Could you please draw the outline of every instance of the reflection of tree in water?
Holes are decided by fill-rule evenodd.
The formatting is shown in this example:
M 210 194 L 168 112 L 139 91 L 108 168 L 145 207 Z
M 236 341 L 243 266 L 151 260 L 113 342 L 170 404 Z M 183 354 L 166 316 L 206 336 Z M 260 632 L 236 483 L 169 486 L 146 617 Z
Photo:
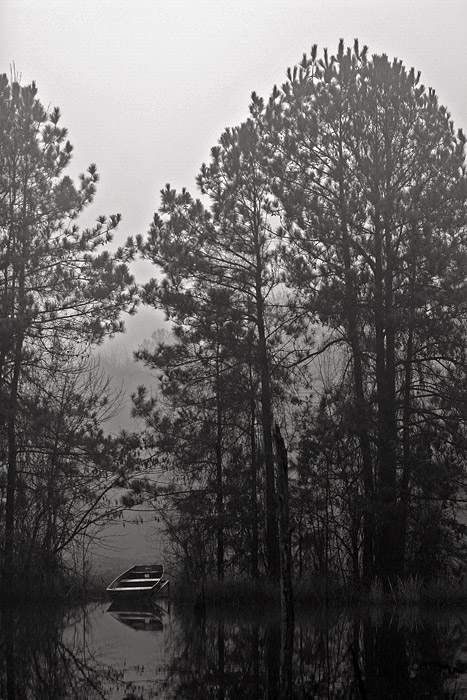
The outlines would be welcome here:
M 5 700 L 93 700 L 106 697 L 101 689 L 102 673 L 98 671 L 91 653 L 86 648 L 86 639 L 77 634 L 64 642 L 64 631 L 67 626 L 76 622 L 80 616 L 85 614 L 81 608 L 65 613 L 55 607 L 31 607 L 25 608 L 7 608 L 0 615 L 0 697 Z
M 125 680 L 123 668 L 109 669 L 92 653 L 92 638 L 85 612 L 79 608 L 64 613 L 58 609 L 32 608 L 20 611 L 12 608 L 3 612 L 0 622 L 0 697 L 4 700 L 94 700 L 102 699 L 141 700 L 149 698 L 195 700 L 304 700 L 308 698 L 319 700 L 419 700 L 423 698 L 460 700 L 467 685 L 467 617 L 452 612 L 423 614 L 410 608 L 401 611 L 373 609 L 369 615 L 361 612 L 319 614 L 307 612 L 297 615 L 292 664 L 292 686 L 287 694 L 281 694 L 281 634 L 280 616 L 244 615 L 226 611 L 200 619 L 192 616 L 184 617 L 174 625 L 168 642 L 173 660 L 162 685 L 160 680 L 147 680 L 144 685 Z
M 423 614 L 413 608 L 396 612 L 388 610 L 373 618 L 355 619 L 354 637 L 359 653 L 357 664 L 362 675 L 362 689 L 358 698 L 389 700 L 408 698 L 418 700 L 425 698 L 455 700 L 465 697 L 465 678 L 461 678 L 467 672 L 466 620 L 452 612 L 441 617 L 437 613 Z M 464 683 L 464 691 L 457 686 Z
M 228 700 L 261 698 L 264 685 L 264 658 L 267 645 L 267 631 L 265 625 L 253 619 L 244 620 L 241 616 L 220 614 L 213 616 L 209 615 L 207 619 L 190 616 L 183 617 L 178 636 L 174 641 L 174 657 L 169 673 L 174 696 L 178 698 Z
M 212 616 L 200 621 L 195 618 L 185 618 L 174 648 L 178 650 L 170 671 L 172 690 L 176 698 L 231 700 L 270 700 L 288 697 L 295 700 L 308 698 L 332 700 L 420 700 L 424 698 L 458 700 L 463 696 L 457 679 L 467 668 L 466 620 L 451 614 L 441 619 L 432 615 L 425 616 L 413 611 L 410 615 L 392 610 L 375 615 L 362 614 L 302 615 L 296 622 L 293 664 L 293 686 L 287 695 L 281 695 L 279 686 L 281 629 L 278 619 L 251 618 L 244 619 L 227 614 Z
M 281 643 L 282 633 L 279 616 L 263 617 L 235 617 L 226 613 L 218 617 L 208 617 L 203 624 L 192 619 L 185 619 L 180 641 L 180 652 L 171 669 L 173 684 L 178 698 L 215 698 L 219 700 L 257 700 L 261 698 L 272 700 L 286 697 L 299 699 L 312 698 L 352 698 L 351 662 L 347 655 L 349 631 L 352 623 L 343 616 L 337 616 L 332 622 L 315 618 L 311 624 L 298 619 L 295 628 L 294 651 L 292 662 L 293 687 L 288 689 L 281 688 L 280 680 L 285 674 L 281 673 Z

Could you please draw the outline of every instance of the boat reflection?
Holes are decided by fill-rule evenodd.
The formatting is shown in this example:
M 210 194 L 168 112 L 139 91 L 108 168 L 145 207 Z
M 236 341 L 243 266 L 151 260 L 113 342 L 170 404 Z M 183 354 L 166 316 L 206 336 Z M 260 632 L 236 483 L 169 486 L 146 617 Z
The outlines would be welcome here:
M 141 631 L 162 632 L 164 628 L 163 619 L 165 612 L 158 604 L 150 600 L 116 600 L 112 602 L 107 611 L 113 618 L 137 631 Z

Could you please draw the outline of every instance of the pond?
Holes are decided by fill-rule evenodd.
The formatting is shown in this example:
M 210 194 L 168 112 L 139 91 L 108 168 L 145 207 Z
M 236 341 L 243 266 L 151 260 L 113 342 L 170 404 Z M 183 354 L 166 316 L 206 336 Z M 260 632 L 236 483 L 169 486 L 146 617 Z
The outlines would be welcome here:
M 164 599 L 158 604 L 116 605 L 108 602 L 64 609 L 36 606 L 6 609 L 2 614 L 0 640 L 0 697 L 4 700 L 148 700 L 185 699 L 254 700 L 281 698 L 281 688 L 292 698 L 376 700 L 439 698 L 455 700 L 467 697 L 467 612 L 457 610 L 428 612 L 410 608 L 337 611 L 298 611 L 296 615 L 292 657 L 287 657 L 282 646 L 280 614 L 227 610 L 198 617 L 188 609 L 177 609 Z

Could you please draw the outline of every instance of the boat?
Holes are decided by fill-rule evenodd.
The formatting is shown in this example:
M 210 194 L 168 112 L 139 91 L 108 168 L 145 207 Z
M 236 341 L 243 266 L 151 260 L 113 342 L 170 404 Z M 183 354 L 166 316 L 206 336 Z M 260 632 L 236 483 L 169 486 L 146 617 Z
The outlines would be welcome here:
M 164 569 L 163 565 L 154 564 L 148 565 L 136 565 L 131 567 L 122 573 L 110 583 L 106 590 L 113 597 L 121 597 L 125 596 L 134 597 L 159 595 L 163 589 L 167 587 L 169 582 L 167 579 L 163 579 Z

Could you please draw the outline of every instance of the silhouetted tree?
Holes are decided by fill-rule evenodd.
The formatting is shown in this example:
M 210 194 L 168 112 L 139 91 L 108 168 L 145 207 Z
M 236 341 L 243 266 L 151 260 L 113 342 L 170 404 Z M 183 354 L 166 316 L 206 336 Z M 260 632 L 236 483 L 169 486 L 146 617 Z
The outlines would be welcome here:
M 404 572 L 406 525 L 415 477 L 413 458 L 428 421 L 463 452 L 465 413 L 455 395 L 449 404 L 446 386 L 466 382 L 466 281 L 467 275 L 465 137 L 455 133 L 448 111 L 440 105 L 433 89 L 426 90 L 413 70 L 407 71 L 397 58 L 391 63 L 385 55 L 369 57 L 365 48 L 346 49 L 341 41 L 336 55 L 318 58 L 316 46 L 289 74 L 282 88 L 275 88 L 267 106 L 255 95 L 252 110 L 261 131 L 269 177 L 284 212 L 284 260 L 288 269 L 288 285 L 300 291 L 320 320 L 347 347 L 351 357 L 355 427 L 358 436 L 364 494 L 363 525 L 363 577 L 368 581 L 374 574 L 386 582 Z
M 250 422 L 250 446 L 252 465 L 252 490 L 257 489 L 258 447 L 254 425 L 258 416 L 261 432 L 261 450 L 265 467 L 266 547 L 269 574 L 273 579 L 279 576 L 279 556 L 272 429 L 274 394 L 274 375 L 281 360 L 293 351 L 290 341 L 290 330 L 295 327 L 293 318 L 285 314 L 285 288 L 281 287 L 277 268 L 276 239 L 271 221 L 273 210 L 267 182 L 259 158 L 259 138 L 251 120 L 236 129 L 226 131 L 211 152 L 211 162 L 202 166 L 198 181 L 201 191 L 211 199 L 209 211 L 184 190 L 178 194 L 168 186 L 163 192 L 160 214 L 156 214 L 147 238 L 137 240 L 143 256 L 162 268 L 164 275 L 163 283 L 150 282 L 146 287 L 145 301 L 165 309 L 169 319 L 181 325 L 186 308 L 180 303 L 175 313 L 173 303 L 183 295 L 184 303 L 193 305 L 201 290 L 212 288 L 224 290 L 230 304 L 236 308 L 242 331 L 236 338 L 224 337 L 223 346 L 231 362 L 243 368 L 243 376 L 248 378 L 249 388 L 244 395 Z M 256 544 L 259 536 L 253 533 Z
M 121 216 L 100 217 L 95 228 L 80 231 L 74 222 L 80 213 L 92 200 L 98 179 L 96 167 L 92 164 L 76 188 L 69 176 L 62 174 L 71 159 L 72 146 L 66 139 L 67 131 L 59 126 L 60 113 L 57 107 L 48 114 L 38 99 L 35 83 L 24 87 L 2 75 L 0 79 L 0 339 L 0 402 L 5 430 L 6 491 L 4 541 L 4 574 L 11 576 L 14 568 L 16 503 L 18 484 L 18 420 L 22 406 L 23 388 L 31 379 L 31 366 L 45 367 L 60 357 L 63 363 L 84 343 L 98 343 L 107 335 L 123 329 L 119 316 L 122 311 L 134 311 L 136 290 L 126 264 L 128 253 L 120 248 L 114 255 L 100 249 L 112 239 L 112 232 L 118 225 Z

